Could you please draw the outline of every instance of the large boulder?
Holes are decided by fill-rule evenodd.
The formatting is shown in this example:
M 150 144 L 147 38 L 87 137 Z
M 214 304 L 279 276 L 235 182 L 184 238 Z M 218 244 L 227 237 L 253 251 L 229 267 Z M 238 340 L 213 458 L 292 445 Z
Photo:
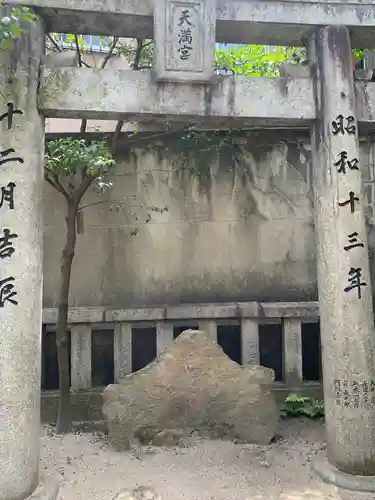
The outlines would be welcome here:
M 108 386 L 103 393 L 103 413 L 108 423 L 109 437 L 112 444 L 118 450 L 125 449 L 142 441 L 142 436 L 148 436 L 150 443 L 152 438 L 167 430 L 210 430 L 219 435 L 256 444 L 268 444 L 274 436 L 279 416 L 278 408 L 271 390 L 274 374 L 272 370 L 259 366 L 241 366 L 229 359 L 221 348 L 206 332 L 187 330 L 180 335 L 163 354 L 152 363 L 140 370 L 123 378 L 118 384 Z
M 141 486 L 129 491 L 128 489 L 122 490 L 116 494 L 113 500 L 161 500 L 161 497 L 155 492 L 153 488 Z

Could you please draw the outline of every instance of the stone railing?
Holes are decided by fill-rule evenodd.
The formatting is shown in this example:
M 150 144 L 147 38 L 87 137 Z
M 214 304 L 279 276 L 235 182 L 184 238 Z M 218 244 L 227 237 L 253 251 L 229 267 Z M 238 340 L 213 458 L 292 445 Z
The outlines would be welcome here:
M 296 389 L 312 385 L 303 381 L 302 328 L 304 323 L 316 323 L 318 319 L 318 304 L 314 302 L 266 303 L 247 302 L 243 303 L 186 304 L 175 306 L 125 309 L 89 308 L 70 308 L 69 313 L 69 321 L 71 336 L 71 390 L 88 390 L 92 389 L 91 346 L 92 332 L 99 329 L 112 330 L 114 335 L 113 346 L 114 372 L 114 382 L 118 381 L 121 376 L 132 372 L 132 337 L 136 332 L 137 327 L 154 327 L 156 332 L 156 355 L 162 353 L 174 339 L 174 327 L 189 325 L 206 331 L 217 341 L 218 326 L 229 323 L 240 328 L 241 334 L 241 364 L 260 363 L 259 325 L 280 324 L 282 332 L 282 380 L 274 384 L 281 388 Z M 55 328 L 57 309 L 43 309 L 43 320 L 46 330 L 52 332 Z

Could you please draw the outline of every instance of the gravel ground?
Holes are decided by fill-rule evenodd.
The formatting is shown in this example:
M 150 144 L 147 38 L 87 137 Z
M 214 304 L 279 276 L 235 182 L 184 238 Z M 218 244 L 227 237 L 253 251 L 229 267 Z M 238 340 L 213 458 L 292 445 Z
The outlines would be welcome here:
M 297 421 L 293 420 L 281 423 L 278 439 L 270 446 L 260 446 L 205 439 L 195 436 L 186 437 L 181 446 L 165 448 L 145 447 L 137 451 L 126 453 L 117 453 L 109 446 L 107 436 L 99 427 L 95 430 L 79 426 L 75 433 L 63 437 L 55 435 L 52 427 L 43 427 L 42 443 L 41 470 L 58 473 L 60 483 L 59 500 L 111 500 L 120 489 L 150 486 L 165 500 L 324 500 L 374 500 L 374 494 L 359 494 L 338 489 L 324 484 L 316 478 L 310 467 L 310 459 L 318 453 L 325 453 L 324 430 L 322 423 Z

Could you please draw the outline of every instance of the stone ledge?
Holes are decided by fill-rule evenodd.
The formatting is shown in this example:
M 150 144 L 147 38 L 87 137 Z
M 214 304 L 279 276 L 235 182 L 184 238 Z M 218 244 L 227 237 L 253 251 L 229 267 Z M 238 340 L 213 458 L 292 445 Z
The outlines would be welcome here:
M 73 307 L 69 308 L 68 317 L 68 323 L 100 323 L 105 321 L 105 307 Z M 57 319 L 57 308 L 44 308 L 43 311 L 43 323 L 52 324 L 56 323 Z
M 162 123 L 167 119 L 176 123 L 210 124 L 214 129 L 224 118 L 229 121 L 224 127 L 252 123 L 262 124 L 302 126 L 308 127 L 315 118 L 315 110 L 312 79 L 306 78 L 266 78 L 235 76 L 213 76 L 208 100 L 205 85 L 166 83 L 162 85 L 155 83 L 152 71 L 141 72 L 125 69 L 118 70 L 90 68 L 61 68 L 57 70 L 44 69 L 39 108 L 47 118 L 78 118 L 115 120 L 128 118 L 137 119 L 155 119 Z M 65 84 L 56 92 L 56 81 L 61 81 Z
M 196 304 L 176 306 L 167 306 L 166 311 L 165 319 L 169 320 L 190 319 L 210 319 L 235 318 L 239 316 L 238 312 L 239 306 L 235 303 L 225 303 L 221 304 Z
M 59 483 L 56 477 L 53 477 L 49 475 L 41 475 L 39 486 L 37 488 L 26 500 L 56 500 L 58 495 L 59 487 Z
M 291 303 L 279 302 L 281 303 L 275 302 L 277 303 L 261 303 L 261 308 L 262 308 L 264 317 L 269 318 L 288 318 L 311 319 L 315 319 L 315 320 L 319 318 L 319 307 L 318 302 L 289 302 Z
M 144 321 L 156 321 L 165 319 L 165 308 L 135 308 L 133 309 L 109 310 L 105 311 L 104 317 L 106 322 L 121 322 Z
M 226 43 L 278 45 L 300 45 L 303 38 L 309 35 L 313 26 L 324 25 L 346 25 L 350 27 L 354 46 L 360 48 L 373 48 L 375 43 L 373 24 L 375 5 L 369 1 L 350 0 L 345 2 L 336 0 L 290 0 L 286 2 L 276 2 L 272 0 L 262 0 L 254 7 L 254 2 L 250 0 L 216 0 L 216 41 Z M 153 2 L 149 0 L 118 0 L 110 2 L 99 0 L 83 0 L 79 2 L 72 0 L 8 0 L 11 4 L 36 8 L 46 22 L 47 30 L 64 33 L 80 33 L 98 35 L 153 38 Z
M 339 470 L 328 462 L 327 458 L 318 457 L 312 461 L 312 468 L 315 472 L 325 483 L 333 485 L 337 487 L 352 491 L 367 492 L 375 493 L 375 476 L 358 476 L 345 473 Z
M 91 323 L 101 323 L 151 321 L 196 320 L 203 319 L 232 319 L 251 318 L 260 320 L 264 318 L 293 318 L 318 320 L 319 314 L 318 302 L 278 302 L 272 303 L 260 302 L 231 302 L 229 303 L 194 304 L 184 304 L 176 306 L 135 308 L 123 309 L 107 309 L 103 307 L 74 307 L 69 309 L 68 320 L 70 324 Z M 57 319 L 57 308 L 45 308 L 43 312 L 43 323 L 48 324 L 55 324 Z

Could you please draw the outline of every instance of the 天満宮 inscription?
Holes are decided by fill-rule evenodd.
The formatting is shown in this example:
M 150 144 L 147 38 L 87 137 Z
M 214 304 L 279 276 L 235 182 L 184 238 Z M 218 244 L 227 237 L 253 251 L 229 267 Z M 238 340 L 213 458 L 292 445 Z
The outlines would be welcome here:
M 188 9 L 184 9 L 181 13 L 178 24 L 180 28 L 178 32 L 178 42 L 179 46 L 177 50 L 179 54 L 181 60 L 185 60 L 189 59 L 191 51 L 193 50 L 192 44 L 193 42 L 193 37 L 192 30 L 196 26 L 190 21 L 191 15 Z

